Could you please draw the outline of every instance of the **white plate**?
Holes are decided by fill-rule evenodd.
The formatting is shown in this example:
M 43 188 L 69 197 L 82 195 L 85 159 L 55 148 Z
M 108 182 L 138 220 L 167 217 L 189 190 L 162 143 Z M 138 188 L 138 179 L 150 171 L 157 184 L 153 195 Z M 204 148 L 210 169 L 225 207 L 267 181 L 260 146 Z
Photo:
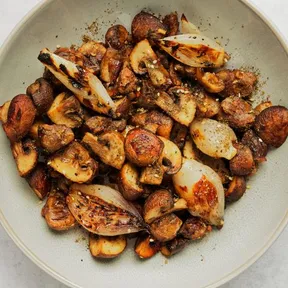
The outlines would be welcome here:
M 277 150 L 270 152 L 267 163 L 263 164 L 257 175 L 250 182 L 251 188 L 241 200 L 228 208 L 225 217 L 226 222 L 222 231 L 212 233 L 202 241 L 190 245 L 186 250 L 165 262 L 165 258 L 159 255 L 147 261 L 140 261 L 135 256 L 132 248 L 128 249 L 121 257 L 112 261 L 94 261 L 87 250 L 87 241 L 80 238 L 85 234 L 76 229 L 67 233 L 54 233 L 49 230 L 39 214 L 43 204 L 39 202 L 24 180 L 18 176 L 6 136 L 0 132 L 0 219 L 4 227 L 15 242 L 34 262 L 51 275 L 70 286 L 86 288 L 93 287 L 153 287 L 216 287 L 234 277 L 258 259 L 279 235 L 288 221 L 288 194 L 287 181 L 288 167 L 286 159 L 288 147 L 287 143 Z M 270 24 L 244 3 L 230 0 L 159 1 L 151 0 L 144 1 L 134 0 L 105 1 L 85 0 L 54 0 L 45 1 L 22 20 L 1 49 L 0 56 L 0 102 L 10 99 L 17 94 L 25 92 L 27 86 L 42 74 L 43 68 L 37 60 L 38 53 L 44 47 L 54 49 L 58 43 L 63 46 L 81 42 L 81 36 L 86 33 L 87 24 L 96 21 L 98 28 L 98 39 L 103 39 L 103 34 L 112 23 L 121 23 L 129 27 L 133 16 L 143 8 L 148 8 L 155 12 L 163 14 L 176 10 L 180 13 L 184 12 L 189 19 L 201 26 L 206 35 L 217 36 L 232 55 L 231 65 L 236 67 L 253 66 L 261 71 L 261 81 L 266 83 L 262 88 L 275 104 L 288 106 L 287 91 L 288 59 L 285 45 Z

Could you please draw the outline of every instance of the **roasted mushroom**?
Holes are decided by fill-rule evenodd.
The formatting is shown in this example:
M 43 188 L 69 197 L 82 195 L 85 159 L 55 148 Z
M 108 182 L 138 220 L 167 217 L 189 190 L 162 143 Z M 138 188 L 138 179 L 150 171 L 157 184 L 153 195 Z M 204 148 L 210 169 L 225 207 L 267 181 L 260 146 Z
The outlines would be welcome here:
M 162 38 L 166 35 L 166 31 L 167 29 L 163 23 L 158 18 L 151 14 L 143 11 L 142 11 L 136 15 L 133 19 L 131 27 L 132 35 L 134 41 L 136 42 L 140 42 L 140 41 L 145 39 L 149 39 L 153 40 Z
M 82 46 L 78 49 L 78 53 L 79 52 L 86 56 L 91 60 L 91 57 L 95 58 L 95 60 L 99 63 L 101 62 L 106 52 L 106 48 L 105 47 L 102 43 L 90 40 L 90 41 L 87 42 L 82 44 Z
M 225 86 L 225 89 L 220 92 L 220 95 L 224 97 L 235 96 L 243 97 L 244 98 L 250 96 L 254 90 L 256 85 L 257 79 L 256 75 L 252 72 L 248 72 L 240 70 L 230 70 L 226 69 L 218 72 L 215 74 L 224 82 Z
M 137 255 L 142 259 L 146 259 L 150 258 L 159 252 L 160 248 L 161 247 L 160 242 L 154 240 L 151 236 L 152 235 L 146 235 L 142 236 L 139 236 L 136 241 L 135 244 L 134 250 Z
M 82 145 L 77 142 L 73 142 L 62 152 L 57 153 L 49 158 L 48 165 L 71 181 L 79 183 L 84 183 L 93 179 L 98 170 L 98 163 L 93 160 L 90 156 L 88 152 Z
M 46 203 L 42 210 L 42 216 L 45 218 L 46 222 L 51 229 L 58 231 L 64 231 L 69 229 L 73 227 L 76 223 L 75 219 L 69 210 L 66 201 L 65 197 L 66 198 L 65 194 L 61 193 L 61 192 L 54 189 L 52 189 L 51 193 L 50 193 Z
M 141 172 L 140 178 L 140 182 L 144 184 L 155 185 L 159 185 L 161 184 L 165 173 L 164 168 L 162 164 L 162 159 L 157 160 L 155 163 L 144 168 Z
M 85 134 L 82 141 L 91 148 L 91 149 L 104 163 L 113 167 L 117 169 L 121 169 L 125 161 L 124 142 L 124 137 L 118 132 L 112 131 L 108 131 L 103 133 L 98 136 L 95 136 L 88 132 Z
M 225 200 L 228 202 L 234 202 L 239 200 L 244 194 L 246 190 L 246 181 L 244 177 L 242 176 L 234 176 L 231 182 L 230 183 L 228 188 L 225 193 Z
M 171 240 L 176 237 L 177 234 L 182 224 L 182 220 L 174 214 L 172 213 L 161 217 L 161 218 L 156 219 L 150 226 L 150 231 L 154 238 L 159 241 L 161 242 L 165 242 Z
M 206 224 L 201 218 L 193 217 L 191 217 L 187 219 L 182 226 L 179 232 L 179 234 L 183 236 L 184 238 L 192 240 L 198 240 L 204 237 L 209 232 L 212 230 L 211 226 L 207 225 Z
M 253 155 L 251 151 L 248 146 L 244 145 L 241 143 L 235 143 L 234 146 L 237 150 L 237 154 L 230 160 L 229 165 L 232 175 L 242 176 L 246 176 L 250 174 L 253 170 L 255 166 Z
M 89 238 L 89 246 L 90 252 L 93 257 L 100 258 L 114 258 L 120 255 L 125 249 L 127 245 L 127 241 L 125 236 L 122 235 L 118 236 L 111 237 L 95 235 L 90 233 Z
M 32 84 L 27 88 L 26 93 L 29 97 L 30 95 L 32 99 L 39 115 L 41 115 L 44 113 L 46 113 L 52 104 L 54 99 L 53 94 L 53 90 L 52 86 L 48 81 L 43 78 L 39 78 Z
M 128 42 L 129 38 L 129 34 L 126 28 L 122 25 L 114 25 L 108 29 L 105 35 L 105 39 L 106 45 L 113 48 L 118 50 L 122 48 Z
M 127 163 L 123 165 L 120 172 L 118 182 L 119 190 L 122 194 L 125 199 L 129 201 L 133 201 L 139 198 L 144 192 L 144 188 L 142 184 L 140 183 L 139 178 L 139 174 L 136 167 L 131 163 L 127 162 Z
M 50 191 L 51 187 L 51 182 L 48 173 L 46 165 L 43 163 L 38 163 L 34 170 L 31 173 L 27 179 L 27 181 L 30 186 L 33 190 L 40 200 L 43 200 L 47 195 Z
M 137 90 L 139 80 L 137 78 L 134 73 L 130 68 L 130 67 L 125 66 L 127 67 L 123 67 L 117 79 L 117 88 L 120 94 L 128 94 Z
M 146 39 L 136 44 L 136 45 L 130 55 L 130 60 L 131 66 L 134 72 L 141 75 L 148 72 L 151 81 L 155 87 L 169 87 L 172 83 L 170 76 L 168 72 L 161 63 L 150 45 L 148 40 Z
M 34 142 L 30 139 L 25 139 L 27 140 L 12 143 L 11 146 L 12 153 L 16 163 L 19 174 L 22 177 L 26 177 L 34 168 L 37 164 L 38 158 L 38 154 L 36 146 Z
M 174 200 L 171 193 L 167 190 L 163 189 L 156 191 L 149 195 L 149 196 L 146 200 L 144 205 L 143 214 L 145 222 L 149 224 L 151 223 L 155 220 L 167 214 L 177 211 L 185 209 L 187 209 L 187 204 L 185 200 L 183 199 L 178 199 L 174 201 Z
M 62 125 L 50 125 L 44 124 L 39 126 L 38 131 L 39 140 L 41 145 L 47 152 L 52 153 L 53 153 L 60 149 L 64 147 L 74 140 L 74 134 L 71 128 L 66 127 L 68 126 Z
M 216 75 L 215 73 L 209 72 L 203 72 L 205 71 L 201 68 L 197 68 L 196 71 L 196 75 L 195 75 L 197 80 L 205 89 L 207 91 L 211 93 L 218 93 L 224 90 L 225 88 L 225 86 L 223 80 Z
M 155 102 L 157 91 L 157 89 L 155 88 L 150 80 L 143 80 L 139 85 L 139 86 L 138 90 L 140 87 L 139 95 L 136 99 L 137 102 L 136 103 L 138 107 L 145 109 L 153 109 L 157 108 L 157 104 L 156 106 Z
M 102 116 L 94 116 L 90 118 L 85 122 L 85 127 L 92 133 L 96 135 L 101 133 L 105 131 L 116 131 L 121 132 L 125 130 L 126 126 L 126 120 L 123 119 L 119 120 L 113 120 L 110 118 Z
M 183 250 L 186 246 L 188 242 L 188 240 L 181 237 L 177 237 L 172 240 L 167 242 L 161 247 L 161 254 L 167 257 L 171 257 L 171 256 L 176 254 Z
M 263 142 L 263 140 L 259 137 L 258 137 L 254 131 L 250 129 L 251 130 L 246 131 L 243 136 L 240 142 L 249 147 L 253 155 L 254 161 L 259 162 L 257 163 L 261 162 L 266 161 L 266 156 L 268 152 L 268 148 L 267 144 Z
M 255 116 L 258 116 L 261 112 L 267 108 L 268 108 L 272 106 L 272 102 L 270 101 L 266 101 L 264 102 L 263 102 L 259 104 L 254 108 L 254 112 Z
M 177 12 L 174 12 L 167 15 L 163 18 L 163 24 L 167 27 L 167 31 L 166 35 L 169 36 L 173 36 L 178 34 L 179 29 L 179 25 L 178 16 Z
M 138 166 L 147 166 L 152 164 L 156 162 L 159 158 L 162 152 L 164 145 L 163 143 L 156 135 L 145 129 L 140 128 L 136 128 L 129 131 L 126 137 L 125 142 L 125 151 L 127 159 Z
M 170 138 L 178 147 L 181 151 L 183 148 L 185 143 L 186 137 L 188 133 L 188 129 L 186 126 L 181 124 L 177 122 L 175 122 L 173 126 Z
M 114 111 L 110 113 L 110 116 L 115 119 L 126 118 L 128 117 L 130 110 L 131 106 L 131 102 L 129 98 L 125 96 L 123 97 L 118 99 L 114 101 L 115 107 Z
M 100 185 L 85 185 L 73 184 L 70 188 L 70 192 L 66 199 L 69 209 L 79 223 L 87 230 L 95 234 L 106 236 L 113 236 L 138 232 L 144 229 L 142 218 L 134 206 L 128 203 L 119 192 L 109 187 Z
M 267 145 L 270 145 L 276 148 L 280 147 L 286 140 L 288 135 L 288 109 L 282 106 L 272 106 L 262 111 L 256 118 L 255 121 L 254 128 L 256 132 Z
M 34 121 L 36 114 L 36 110 L 34 105 L 30 97 L 24 94 L 21 94 L 14 97 L 11 102 L 8 111 L 7 122 L 3 124 L 3 128 L 7 136 L 11 142 L 16 142 L 21 140 L 29 131 Z
M 40 144 L 38 132 L 40 126 L 45 124 L 46 123 L 41 120 L 35 120 L 33 124 L 30 129 L 29 134 L 30 137 L 34 140 L 35 140 L 35 143 L 40 146 Z
M 176 86 L 169 89 L 169 94 L 163 91 L 157 93 L 157 97 L 156 98 L 155 103 L 176 121 L 188 127 L 193 120 L 196 112 L 196 103 L 190 91 L 186 88 L 180 86 Z
M 218 116 L 218 120 L 223 121 L 228 123 L 230 127 L 237 129 L 244 130 L 252 126 L 255 120 L 254 112 L 251 105 L 247 102 L 240 98 L 236 96 L 231 96 L 224 99 L 221 103 L 221 107 L 222 109 Z
M 131 121 L 132 125 L 137 126 L 139 126 L 148 130 L 158 135 L 169 139 L 173 124 L 173 120 L 168 116 L 162 113 L 155 110 L 151 111 L 142 113 L 138 113 L 133 116 L 132 115 Z
M 0 122 L 4 123 L 3 124 L 7 122 L 8 115 L 8 111 L 11 103 L 11 101 L 7 101 L 1 106 L 0 107 Z
M 76 128 L 81 126 L 83 121 L 82 117 L 83 111 L 81 107 L 79 102 L 75 96 L 70 95 L 65 92 L 63 92 L 56 97 L 52 105 L 47 113 L 48 116 L 54 124 L 65 125 L 70 128 Z

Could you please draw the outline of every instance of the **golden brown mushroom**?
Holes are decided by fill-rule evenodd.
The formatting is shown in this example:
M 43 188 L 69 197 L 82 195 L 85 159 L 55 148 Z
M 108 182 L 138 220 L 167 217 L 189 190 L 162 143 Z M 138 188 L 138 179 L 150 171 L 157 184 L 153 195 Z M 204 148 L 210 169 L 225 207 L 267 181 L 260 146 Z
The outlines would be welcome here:
M 177 122 L 175 122 L 172 129 L 170 139 L 177 145 L 180 150 L 182 150 L 185 144 L 186 137 L 188 133 L 188 128 L 184 125 L 181 124 Z
M 242 176 L 234 176 L 231 182 L 230 183 L 228 188 L 225 193 L 225 200 L 228 202 L 234 202 L 239 200 L 244 194 L 246 190 L 246 181 L 244 177 Z
M 179 25 L 178 16 L 177 12 L 172 12 L 164 17 L 162 22 L 167 28 L 167 36 L 173 36 L 178 34 L 179 30 Z
M 161 246 L 159 242 L 154 240 L 151 236 L 152 235 L 147 235 L 145 236 L 139 236 L 136 241 L 135 244 L 134 250 L 137 255 L 142 259 L 147 259 L 152 257 L 159 252 Z
M 8 115 L 8 111 L 11 103 L 11 101 L 7 101 L 1 106 L 0 107 L 0 122 L 4 123 L 3 124 L 7 122 Z
M 197 68 L 196 71 L 196 78 L 201 85 L 205 88 L 205 90 L 211 93 L 218 93 L 224 90 L 225 88 L 224 81 L 214 73 L 210 72 L 203 72 L 205 71 L 201 68 Z
M 38 132 L 40 126 L 45 124 L 45 122 L 41 120 L 35 120 L 33 124 L 30 129 L 29 134 L 30 137 L 34 140 L 38 147 L 39 145 L 40 147 L 40 144 Z
M 271 101 L 267 101 L 263 102 L 259 104 L 254 108 L 254 112 L 255 116 L 258 116 L 261 112 L 267 108 L 271 107 L 273 105 Z
M 124 67 L 124 65 L 117 79 L 117 88 L 120 94 L 128 94 L 137 90 L 138 84 L 138 80 L 134 73 L 130 68 L 131 67 Z
M 119 25 L 114 25 L 108 29 L 105 35 L 105 39 L 106 45 L 113 48 L 118 50 L 122 48 L 128 42 L 129 38 L 129 34 L 126 28 L 122 25 L 117 24 Z
M 179 232 L 179 234 L 183 236 L 184 238 L 192 240 L 198 240 L 203 238 L 206 234 L 212 230 L 211 226 L 207 225 L 206 224 L 201 218 L 194 217 L 192 216 L 185 221 L 181 228 Z
M 162 255 L 167 256 L 165 257 L 170 257 L 178 253 L 184 249 L 188 243 L 188 240 L 181 237 L 177 237 L 172 240 L 167 242 L 161 247 L 161 251 Z

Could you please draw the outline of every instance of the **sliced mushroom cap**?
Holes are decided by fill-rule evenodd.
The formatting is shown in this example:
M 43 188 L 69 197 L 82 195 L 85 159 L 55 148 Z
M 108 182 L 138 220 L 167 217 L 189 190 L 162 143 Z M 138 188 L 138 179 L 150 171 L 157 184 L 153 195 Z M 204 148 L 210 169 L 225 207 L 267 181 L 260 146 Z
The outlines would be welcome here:
M 47 166 L 43 163 L 38 163 L 34 170 L 31 173 L 27 179 L 27 181 L 30 186 L 33 190 L 40 200 L 43 200 L 51 190 L 51 183 L 49 175 L 47 170 Z
M 233 130 L 227 125 L 211 119 L 205 118 L 196 118 L 192 123 L 190 127 L 190 131 L 192 138 L 196 145 L 199 150 L 208 155 L 214 158 L 219 158 L 223 157 L 229 160 L 235 156 L 237 152 L 236 148 L 233 146 L 233 142 L 237 141 L 237 138 Z
M 123 119 L 119 120 L 112 120 L 111 118 L 100 116 L 94 116 L 85 121 L 85 126 L 89 131 L 94 134 L 99 134 L 106 131 L 115 131 L 121 132 L 125 130 L 126 126 L 126 120 Z
M 129 163 L 124 164 L 120 171 L 118 183 L 119 189 L 125 199 L 129 201 L 133 201 L 139 198 L 144 192 L 144 188 L 142 184 L 140 183 L 139 178 L 139 174 L 136 167 L 131 163 L 127 162 Z
M 228 202 L 234 202 L 239 200 L 244 194 L 246 190 L 246 182 L 245 177 L 241 176 L 234 176 L 231 182 L 230 183 L 228 188 L 225 193 L 225 200 Z
M 186 126 L 181 124 L 177 122 L 175 122 L 172 129 L 170 139 L 172 141 L 177 145 L 180 150 L 182 150 L 185 144 L 185 141 L 188 133 L 188 129 Z
M 174 214 L 172 213 L 164 216 L 154 221 L 150 226 L 150 231 L 154 238 L 159 241 L 161 242 L 165 242 L 171 240 L 176 237 L 177 234 L 182 224 L 182 220 Z
M 113 112 L 110 113 L 110 116 L 115 119 L 125 118 L 129 118 L 128 117 L 130 111 L 131 105 L 131 100 L 126 96 L 123 97 L 119 99 L 115 100 L 114 105 L 115 103 L 115 108 Z
M 264 110 L 272 106 L 273 105 L 271 101 L 266 101 L 264 102 L 263 102 L 259 104 L 254 108 L 254 112 L 255 116 L 257 116 Z
M 38 131 L 39 138 L 41 146 L 49 153 L 53 153 L 60 149 L 64 147 L 74 140 L 74 134 L 71 128 L 66 127 L 68 126 L 62 125 L 49 125 L 46 124 L 39 126 Z
M 121 25 L 117 24 L 119 25 L 114 25 L 108 29 L 105 35 L 105 39 L 106 45 L 111 47 L 115 49 L 120 49 L 124 47 L 127 43 L 129 39 L 129 34 L 126 28 L 122 25 Z
M 143 213 L 145 222 L 149 224 L 153 222 L 155 220 L 167 214 L 177 211 L 185 209 L 187 209 L 187 204 L 185 200 L 183 199 L 179 199 L 175 202 L 174 200 L 171 193 L 167 190 L 163 189 L 156 191 L 149 195 L 145 202 L 144 207 Z
M 142 11 L 136 15 L 133 19 L 131 27 L 132 35 L 134 42 L 138 42 L 145 39 L 152 39 L 150 40 L 163 38 L 163 36 L 165 36 L 167 28 L 165 26 L 160 20 L 160 19 L 149 13 Z
M 38 114 L 41 115 L 44 113 L 46 113 L 52 104 L 54 99 L 53 94 L 53 90 L 52 86 L 48 81 L 43 78 L 39 78 L 32 84 L 27 88 L 26 95 L 31 96 L 36 107 Z
M 161 161 L 161 159 L 152 164 L 142 169 L 140 177 L 140 182 L 144 184 L 155 185 L 160 185 L 162 182 L 164 175 L 165 171 Z
M 137 232 L 144 229 L 143 221 L 136 208 L 127 202 L 119 192 L 109 187 L 100 185 L 85 185 L 73 184 L 70 188 L 70 192 L 66 200 L 71 212 L 79 223 L 87 230 L 95 234 L 106 236 L 113 236 Z
M 166 257 L 170 257 L 178 253 L 183 250 L 186 246 L 188 242 L 188 240 L 181 237 L 177 237 L 172 240 L 165 243 L 166 244 L 161 247 L 161 253 Z
M 110 258 L 108 259 L 114 258 L 118 256 L 122 253 L 123 253 L 127 245 L 127 240 L 125 236 L 123 235 L 111 237 L 105 236 L 95 235 L 90 233 L 89 238 L 89 246 L 90 252 L 93 257 L 100 258 Z
M 82 46 L 77 50 L 81 53 L 86 56 L 90 58 L 91 57 L 95 58 L 95 60 L 99 63 L 101 62 L 105 54 L 107 49 L 105 47 L 103 43 L 98 42 L 91 40 L 87 42 L 82 44 Z
M 11 142 L 16 142 L 22 139 L 29 131 L 34 121 L 36 114 L 36 110 L 34 105 L 30 97 L 24 94 L 21 94 L 14 97 L 11 102 L 8 111 L 7 122 L 3 124 L 3 128 L 7 136 Z
M 178 16 L 177 12 L 172 12 L 164 17 L 162 23 L 166 26 L 168 31 L 167 32 L 167 36 L 173 36 L 178 34 L 179 30 L 179 25 Z
M 27 140 L 12 143 L 11 146 L 12 153 L 16 163 L 19 174 L 22 177 L 26 177 L 34 168 L 37 164 L 38 158 L 38 154 L 36 146 L 34 142 L 30 139 L 25 139 Z
M 219 175 L 211 168 L 195 160 L 184 159 L 182 166 L 179 172 L 173 176 L 173 181 L 175 189 L 178 195 L 187 201 L 189 212 L 194 216 L 200 217 L 207 221 L 211 224 L 217 226 L 222 226 L 224 222 L 223 220 L 224 212 L 224 189 Z
M 30 137 L 34 140 L 35 140 L 36 144 L 40 146 L 40 144 L 38 132 L 40 126 L 45 124 L 45 122 L 41 120 L 35 120 L 33 124 L 30 129 L 29 134 Z
M 187 219 L 182 226 L 179 232 L 184 238 L 192 240 L 198 240 L 203 238 L 206 234 L 212 230 L 211 227 L 212 226 L 206 225 L 206 224 L 201 218 L 191 217 Z
M 288 109 L 282 106 L 272 106 L 262 111 L 256 118 L 255 121 L 254 128 L 256 132 L 267 145 L 270 145 L 276 148 L 280 147 L 286 140 L 288 135 Z
M 130 67 L 125 66 L 127 67 L 123 67 L 117 79 L 117 88 L 120 94 L 128 94 L 137 90 L 138 82 L 139 82 L 137 78 L 133 72 L 130 68 Z
M 66 198 L 65 194 L 61 193 L 61 192 L 54 189 L 53 189 L 49 196 L 45 205 L 42 210 L 42 215 L 45 219 L 48 226 L 52 229 L 58 231 L 62 231 L 67 230 L 75 226 L 76 222 L 75 219 L 69 210 L 66 201 L 65 197 Z
M 81 126 L 83 121 L 82 116 L 83 118 L 83 111 L 80 105 L 80 103 L 75 96 L 72 96 L 64 92 L 63 92 L 56 97 L 52 105 L 47 113 L 48 116 L 54 124 L 65 125 L 68 127 L 72 128 L 76 128 Z
M 126 157 L 133 163 L 139 166 L 147 166 L 152 164 L 156 162 L 159 158 L 162 152 L 164 145 L 163 143 L 156 135 L 145 129 L 136 128 L 129 131 L 126 137 L 125 142 L 125 149 Z
M 170 138 L 170 134 L 173 126 L 173 120 L 168 116 L 162 113 L 155 110 L 151 111 L 142 113 L 138 113 L 133 116 L 132 115 L 131 121 L 132 125 L 139 126 L 148 130 L 158 135 L 169 139 Z
M 8 116 L 8 112 L 11 102 L 12 101 L 7 101 L 1 106 L 0 107 L 0 122 L 4 123 L 3 124 L 7 122 Z
M 82 145 L 77 142 L 73 142 L 62 152 L 56 153 L 55 155 L 51 156 L 47 164 L 55 170 L 66 177 L 68 179 L 74 182 L 80 183 L 84 183 L 93 179 L 98 170 L 98 163 L 93 160 L 90 156 L 88 152 Z
M 151 236 L 152 235 L 147 235 L 143 236 L 139 236 L 136 241 L 135 244 L 134 250 L 137 255 L 142 259 L 147 259 L 152 257 L 159 252 L 160 248 L 161 247 L 160 242 L 154 240 Z
M 125 161 L 124 142 L 124 137 L 118 132 L 112 131 L 108 131 L 103 133 L 98 136 L 95 136 L 88 132 L 85 134 L 82 141 L 91 148 L 91 149 L 104 163 L 113 167 L 117 169 L 121 169 Z

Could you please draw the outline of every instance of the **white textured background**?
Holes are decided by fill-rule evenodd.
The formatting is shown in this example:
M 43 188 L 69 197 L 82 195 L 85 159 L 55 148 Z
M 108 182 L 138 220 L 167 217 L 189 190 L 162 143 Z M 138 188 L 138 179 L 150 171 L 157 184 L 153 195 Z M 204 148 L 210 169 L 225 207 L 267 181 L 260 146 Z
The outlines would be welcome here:
M 61 284 L 42 271 L 25 256 L 15 245 L 0 225 L 0 288 L 66 288 L 66 286 Z M 228 283 L 222 286 L 222 288 L 288 288 L 288 226 L 280 237 L 264 256 L 248 269 L 239 276 Z M 2 45 L 5 39 L 13 28 L 30 9 L 40 2 L 39 0 L 0 0 L 0 45 Z M 253 3 L 270 18 L 282 33 L 288 42 L 288 0 L 249 0 Z

